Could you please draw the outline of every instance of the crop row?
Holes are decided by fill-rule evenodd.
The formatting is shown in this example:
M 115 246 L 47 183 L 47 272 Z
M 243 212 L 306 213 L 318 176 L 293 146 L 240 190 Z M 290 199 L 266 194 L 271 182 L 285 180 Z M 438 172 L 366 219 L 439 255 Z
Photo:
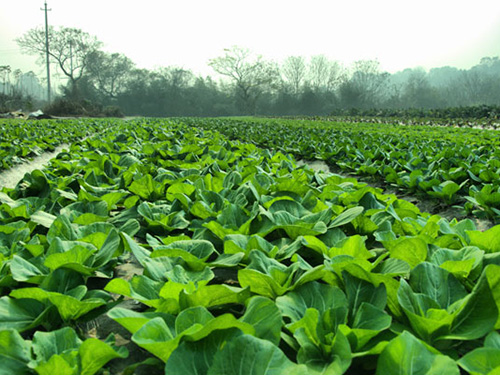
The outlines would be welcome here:
M 53 121 L 40 120 L 36 121 L 12 120 L 0 120 L 0 171 L 10 168 L 15 165 L 26 161 L 47 151 L 54 151 L 57 146 L 66 143 L 70 143 L 94 133 L 104 131 L 106 128 L 103 121 L 97 122 L 93 120 L 63 121 L 65 120 Z
M 398 125 L 335 123 L 316 121 L 253 119 L 238 120 L 230 119 L 182 119 L 185 123 L 219 131 L 233 139 L 243 139 L 261 146 L 292 153 L 298 157 L 311 160 L 322 159 L 335 169 L 361 176 L 369 176 L 401 189 L 404 193 L 417 194 L 440 200 L 444 205 L 461 204 L 467 213 L 472 213 L 478 217 L 500 220 L 500 132 L 476 129 L 442 128 L 423 126 L 406 127 Z
M 461 369 L 472 374 L 486 374 L 500 367 L 500 263 L 499 226 L 480 233 L 471 220 L 451 221 L 424 213 L 410 203 L 349 178 L 297 166 L 292 156 L 228 139 L 218 133 L 163 120 L 142 120 L 126 123 L 117 120 L 110 124 L 110 131 L 76 143 L 53 159 L 47 169 L 27 174 L 14 189 L 3 189 L 0 198 L 0 361 L 5 374 L 94 374 L 107 367 L 114 373 L 148 368 L 148 374 L 270 375 L 285 374 L 432 374 L 437 372 L 458 375 Z M 128 330 L 127 344 L 117 339 L 117 330 L 103 336 L 89 333 L 86 322 L 103 321 L 107 316 Z M 135 275 L 121 276 L 119 271 L 132 262 L 141 266 Z M 142 349 L 140 360 L 132 353 Z

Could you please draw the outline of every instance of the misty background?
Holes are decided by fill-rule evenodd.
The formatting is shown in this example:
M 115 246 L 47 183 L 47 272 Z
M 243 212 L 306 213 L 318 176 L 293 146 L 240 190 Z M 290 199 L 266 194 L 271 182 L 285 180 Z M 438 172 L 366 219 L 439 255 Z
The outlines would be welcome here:
M 138 68 L 133 60 L 123 54 L 106 52 L 98 38 L 80 29 L 60 27 L 50 27 L 51 71 L 55 78 L 52 88 L 53 101 L 47 104 L 46 76 L 22 71 L 14 66 L 0 64 L 0 112 L 19 109 L 30 110 L 41 108 L 48 112 L 64 115 L 133 115 L 163 117 L 168 116 L 288 115 L 327 115 L 345 110 L 390 109 L 396 110 L 413 108 L 430 109 L 483 105 L 500 106 L 500 61 L 498 56 L 485 56 L 469 69 L 444 66 L 430 69 L 418 68 L 407 69 L 391 74 L 382 70 L 378 60 L 358 60 L 348 65 L 322 55 L 306 56 L 290 56 L 278 63 L 243 47 L 230 46 L 206 63 L 213 73 L 209 75 L 198 75 L 187 69 L 175 66 L 162 66 L 151 69 Z M 45 30 L 39 27 L 30 30 L 15 40 L 25 54 L 37 57 L 41 66 L 44 62 L 45 50 Z

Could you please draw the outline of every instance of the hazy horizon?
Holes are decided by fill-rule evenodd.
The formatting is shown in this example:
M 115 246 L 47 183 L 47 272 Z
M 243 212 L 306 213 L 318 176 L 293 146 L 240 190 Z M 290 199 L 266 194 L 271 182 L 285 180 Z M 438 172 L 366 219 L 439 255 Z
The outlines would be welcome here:
M 152 69 L 163 66 L 178 66 L 202 75 L 215 75 L 208 65 L 208 60 L 223 54 L 223 49 L 237 44 L 278 63 L 288 56 L 304 56 L 323 55 L 347 65 L 357 60 L 379 60 L 382 70 L 393 73 L 409 68 L 421 67 L 427 70 L 444 66 L 467 69 L 479 63 L 482 57 L 500 55 L 500 1 L 478 0 L 473 4 L 457 4 L 452 1 L 423 1 L 417 4 L 392 0 L 379 2 L 357 1 L 348 3 L 314 0 L 302 6 L 295 2 L 257 0 L 250 6 L 242 2 L 223 0 L 210 2 L 190 1 L 172 4 L 148 0 L 138 3 L 131 1 L 103 1 L 89 0 L 76 8 L 74 1 L 48 0 L 49 24 L 56 26 L 76 27 L 95 36 L 105 44 L 103 50 L 125 54 L 140 68 Z M 14 39 L 20 37 L 31 28 L 44 25 L 43 0 L 18 0 L 0 3 L 0 65 L 9 65 L 24 72 L 31 70 L 40 75 L 44 74 L 44 66 L 35 64 L 36 58 L 22 54 Z

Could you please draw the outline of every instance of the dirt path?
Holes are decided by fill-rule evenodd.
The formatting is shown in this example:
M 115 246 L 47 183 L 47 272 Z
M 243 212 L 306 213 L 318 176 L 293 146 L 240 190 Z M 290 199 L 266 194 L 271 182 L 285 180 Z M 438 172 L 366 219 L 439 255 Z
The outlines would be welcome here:
M 45 167 L 49 160 L 57 156 L 63 149 L 68 147 L 68 144 L 63 144 L 55 148 L 54 152 L 46 152 L 34 158 L 32 161 L 16 165 L 9 169 L 5 171 L 0 173 L 0 189 L 4 187 L 10 188 L 14 188 L 17 184 L 24 176 L 27 173 L 29 173 L 36 169 L 41 169 Z

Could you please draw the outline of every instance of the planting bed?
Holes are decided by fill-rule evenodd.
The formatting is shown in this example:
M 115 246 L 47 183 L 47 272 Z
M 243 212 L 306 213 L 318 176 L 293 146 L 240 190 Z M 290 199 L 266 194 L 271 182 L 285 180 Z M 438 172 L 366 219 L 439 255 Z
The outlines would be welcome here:
M 500 284 L 500 225 L 480 232 L 471 219 L 457 220 L 421 212 L 414 204 L 355 180 L 301 166 L 285 150 L 286 144 L 269 150 L 228 138 L 218 132 L 195 127 L 195 120 L 132 119 L 92 121 L 100 133 L 72 144 L 44 169 L 28 173 L 13 189 L 3 188 L 0 194 L 0 374 L 75 374 L 118 373 L 239 375 L 304 374 L 492 374 L 500 371 Z M 213 120 L 198 120 L 205 127 Z

